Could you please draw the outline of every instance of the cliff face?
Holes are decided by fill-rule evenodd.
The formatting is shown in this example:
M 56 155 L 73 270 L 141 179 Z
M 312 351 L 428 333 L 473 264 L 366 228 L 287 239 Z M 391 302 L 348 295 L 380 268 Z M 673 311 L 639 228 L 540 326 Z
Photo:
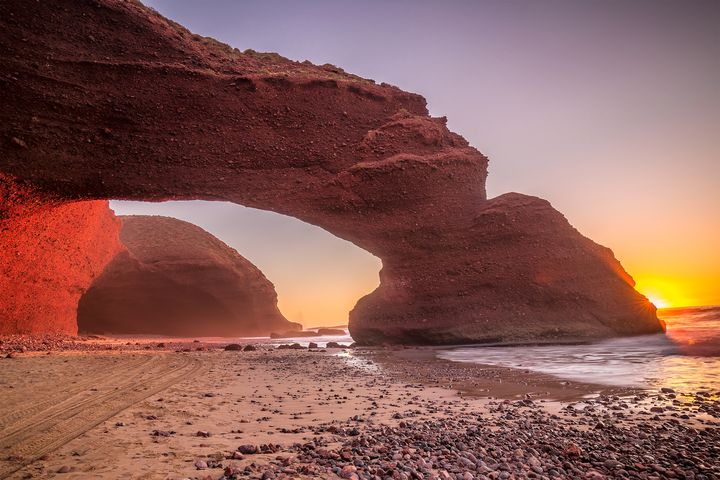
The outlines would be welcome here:
M 217 238 L 195 225 L 173 218 L 153 216 L 123 216 L 120 238 L 127 250 L 117 255 L 80 300 L 78 310 L 78 325 L 81 332 L 100 333 L 224 336 L 239 335 L 268 335 L 271 331 L 299 329 L 300 325 L 287 321 L 277 309 L 277 296 L 273 286 L 255 266 Z
M 359 303 L 351 316 L 350 330 L 360 342 L 417 341 L 436 343 L 482 341 L 492 337 L 505 322 L 519 328 L 507 331 L 507 340 L 526 338 L 526 333 L 555 336 L 560 326 L 577 322 L 577 329 L 561 329 L 558 338 L 583 330 L 590 337 L 661 331 L 654 310 L 646 299 L 632 290 L 622 269 L 602 267 L 604 255 L 582 264 L 591 270 L 578 270 L 561 260 L 595 250 L 564 221 L 544 222 L 562 217 L 543 202 L 543 208 L 500 199 L 486 202 L 487 158 L 446 127 L 444 118 L 429 118 L 423 97 L 345 73 L 336 67 L 293 62 L 274 54 L 244 53 L 193 34 L 137 3 L 116 0 L 39 2 L 12 0 L 0 3 L 0 84 L 10 94 L 0 97 L 0 170 L 39 190 L 42 199 L 220 199 L 290 215 L 319 226 L 381 257 L 384 265 L 379 289 Z M 570 303 L 559 284 L 539 284 L 527 275 L 544 269 L 529 266 L 535 258 L 553 266 L 556 276 L 576 279 L 578 298 Z M 403 338 L 395 332 L 417 332 L 427 326 L 431 334 Z M 522 217 L 535 228 L 501 219 Z M 527 329 L 517 315 L 525 311 Z M 603 291 L 602 297 L 586 289 Z
M 77 333 L 76 313 L 79 299 L 90 284 L 102 271 L 105 266 L 122 248 L 118 240 L 119 223 L 105 201 L 90 201 L 65 204 L 39 209 L 30 215 L 13 218 L 0 219 L 0 334 L 24 333 L 29 334 L 54 332 L 73 335 Z M 0 178 L 0 192 L 4 189 Z

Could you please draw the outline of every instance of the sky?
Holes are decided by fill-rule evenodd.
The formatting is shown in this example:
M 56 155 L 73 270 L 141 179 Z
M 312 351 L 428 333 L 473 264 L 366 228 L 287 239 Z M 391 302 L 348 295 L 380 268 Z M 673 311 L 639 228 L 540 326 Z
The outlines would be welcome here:
M 145 0 L 148 5 L 200 35 L 211 36 L 240 49 L 277 52 L 291 59 L 335 64 L 353 73 L 424 95 L 433 116 L 448 115 L 448 125 L 490 158 L 487 187 L 490 198 L 512 190 L 549 199 L 581 233 L 611 248 L 638 283 L 637 288 L 661 306 L 720 304 L 720 2 L 685 0 L 580 0 L 426 1 L 422 0 L 242 1 Z M 378 259 L 321 230 L 286 217 L 230 205 L 178 203 L 148 206 L 113 202 L 117 213 L 157 213 L 188 219 L 210 230 L 260 267 L 277 287 L 281 310 L 291 319 L 307 323 L 342 323 L 357 299 L 377 286 Z

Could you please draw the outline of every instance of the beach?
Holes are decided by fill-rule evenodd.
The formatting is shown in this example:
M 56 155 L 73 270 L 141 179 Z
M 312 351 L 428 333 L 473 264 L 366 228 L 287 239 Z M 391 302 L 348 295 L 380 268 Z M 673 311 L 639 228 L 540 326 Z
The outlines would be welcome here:
M 273 345 L 256 345 L 254 350 L 226 351 L 222 344 L 198 342 L 112 341 L 96 339 L 47 341 L 51 348 L 17 352 L 1 360 L 0 385 L 4 401 L 0 405 L 0 478 L 112 478 L 135 479 L 330 478 L 719 478 L 720 392 L 649 391 L 572 382 L 530 371 L 440 360 L 432 348 L 277 348 Z

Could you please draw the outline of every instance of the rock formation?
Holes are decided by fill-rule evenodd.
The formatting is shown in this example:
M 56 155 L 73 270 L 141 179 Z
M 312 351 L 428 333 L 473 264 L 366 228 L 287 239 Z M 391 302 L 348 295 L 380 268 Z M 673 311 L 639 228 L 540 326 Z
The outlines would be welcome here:
M 105 201 L 71 203 L 37 210 L 31 215 L 21 217 L 12 222 L 0 222 L 0 334 L 77 333 L 76 316 L 78 301 L 95 277 L 99 275 L 105 266 L 122 248 L 118 240 L 119 223 Z
M 577 341 L 620 335 L 641 334 L 660 330 L 653 309 L 633 288 L 634 282 L 609 250 L 582 236 L 545 200 L 511 192 L 485 202 L 474 213 L 474 218 L 450 248 L 438 238 L 435 245 L 425 245 L 433 255 L 418 255 L 413 262 L 396 264 L 384 261 L 380 286 L 376 291 L 360 300 L 350 315 L 350 332 L 358 343 L 378 343 L 387 342 L 444 344 L 463 343 L 470 340 L 488 343 L 531 343 Z M 445 269 L 432 275 L 415 273 L 432 271 L 426 263 L 446 265 Z M 414 322 L 390 322 L 390 318 L 405 318 L 415 316 Z
M 580 334 L 588 338 L 661 331 L 653 305 L 632 289 L 632 282 L 609 253 L 580 236 L 545 201 L 514 195 L 486 201 L 487 158 L 446 127 L 444 118 L 429 118 L 424 98 L 343 72 L 339 67 L 293 62 L 277 55 L 238 50 L 192 33 L 134 1 L 32 2 L 9 0 L 0 4 L 0 85 L 9 94 L 0 96 L 0 172 L 39 191 L 31 206 L 49 201 L 107 199 L 219 199 L 290 215 L 321 227 L 373 253 L 384 261 L 380 288 L 360 301 L 351 314 L 349 330 L 361 344 L 386 341 L 440 343 L 549 338 L 561 340 Z
M 115 257 L 79 301 L 77 323 L 81 332 L 98 333 L 187 335 L 194 336 L 268 335 L 273 330 L 299 330 L 301 326 L 286 320 L 277 308 L 277 296 L 273 285 L 255 266 L 217 238 L 197 226 L 177 219 L 157 216 L 121 216 L 120 240 L 127 249 Z

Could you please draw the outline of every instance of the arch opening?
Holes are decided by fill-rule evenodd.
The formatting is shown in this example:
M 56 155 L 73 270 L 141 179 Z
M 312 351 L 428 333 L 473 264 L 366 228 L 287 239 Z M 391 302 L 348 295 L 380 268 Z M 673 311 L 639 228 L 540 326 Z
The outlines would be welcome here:
M 118 215 L 162 215 L 186 221 L 202 228 L 236 250 L 264 273 L 278 292 L 278 307 L 288 320 L 308 326 L 333 326 L 347 323 L 347 315 L 359 298 L 373 291 L 379 284 L 378 273 L 382 266 L 380 259 L 352 243 L 336 236 L 326 230 L 286 215 L 227 202 L 194 200 L 160 202 L 110 201 L 110 207 Z

